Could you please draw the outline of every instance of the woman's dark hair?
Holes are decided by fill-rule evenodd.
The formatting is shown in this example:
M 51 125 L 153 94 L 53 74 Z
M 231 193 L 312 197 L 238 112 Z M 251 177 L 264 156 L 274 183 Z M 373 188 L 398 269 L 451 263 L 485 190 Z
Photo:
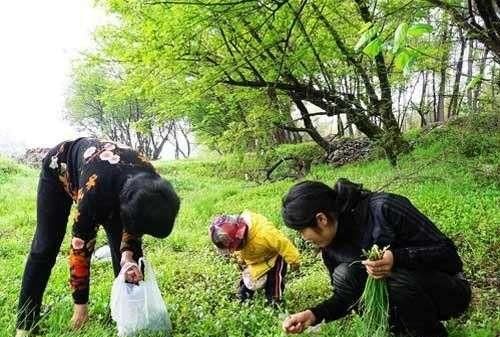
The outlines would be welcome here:
M 309 227 L 316 227 L 315 217 L 318 212 L 322 212 L 326 215 L 338 218 L 341 214 L 354 207 L 357 203 L 368 191 L 362 189 L 362 185 L 351 182 L 347 179 L 341 178 L 335 184 L 333 188 L 321 182 L 315 181 L 305 181 L 298 183 L 292 187 L 282 201 L 282 216 L 286 225 L 292 229 L 299 230 Z
M 120 194 L 120 206 L 121 218 L 127 231 L 134 234 L 148 234 L 160 238 L 165 238 L 171 233 L 180 205 L 180 200 L 170 183 L 154 173 L 140 173 L 127 179 Z

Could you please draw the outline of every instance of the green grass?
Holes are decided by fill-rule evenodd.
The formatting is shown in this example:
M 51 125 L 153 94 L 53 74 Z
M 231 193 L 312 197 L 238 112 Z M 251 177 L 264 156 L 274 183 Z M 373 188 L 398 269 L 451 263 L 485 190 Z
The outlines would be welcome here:
M 172 235 L 164 240 L 145 239 L 145 251 L 154 268 L 171 315 L 175 337 L 234 336 L 282 336 L 281 321 L 287 311 L 291 313 L 316 304 L 331 293 L 328 276 L 319 258 L 291 230 L 283 229 L 298 244 L 304 255 L 304 263 L 300 271 L 289 274 L 286 292 L 286 308 L 281 311 L 267 308 L 263 296 L 259 295 L 252 303 L 241 305 L 231 299 L 238 276 L 237 268 L 216 255 L 207 237 L 207 226 L 214 215 L 224 212 L 238 212 L 246 208 L 262 213 L 281 227 L 280 206 L 282 196 L 295 181 L 287 180 L 260 185 L 233 174 L 227 160 L 222 168 L 216 162 L 190 161 L 157 163 L 160 172 L 175 185 L 182 198 L 181 212 Z M 436 130 L 425 136 L 414 136 L 415 150 L 402 158 L 398 169 L 391 168 L 384 159 L 336 168 L 317 164 L 306 178 L 319 180 L 332 184 L 338 177 L 346 177 L 375 190 L 385 186 L 385 190 L 405 195 L 423 212 L 436 222 L 440 228 L 456 242 L 464 261 L 467 277 L 472 281 L 474 297 L 471 309 L 461 318 L 446 323 L 451 336 L 494 337 L 500 332 L 500 303 L 498 262 L 500 258 L 500 188 L 496 176 L 500 163 L 499 129 L 485 128 L 478 130 L 466 125 Z M 17 300 L 25 259 L 35 227 L 36 188 L 38 172 L 0 159 L 0 252 L 2 267 L 0 280 L 0 336 L 8 336 L 13 333 Z M 44 298 L 44 318 L 41 324 L 43 336 L 112 336 L 116 333 L 113 325 L 106 321 L 110 289 L 113 280 L 111 265 L 98 262 L 92 266 L 90 322 L 84 330 L 75 334 L 68 327 L 72 305 L 68 284 L 67 255 L 70 239 L 69 234 L 65 239 Z M 357 336 L 361 323 L 359 317 L 352 316 L 324 326 L 314 336 Z M 471 134 L 477 134 L 481 145 L 466 143 Z M 104 234 L 100 230 L 98 245 L 105 243 Z

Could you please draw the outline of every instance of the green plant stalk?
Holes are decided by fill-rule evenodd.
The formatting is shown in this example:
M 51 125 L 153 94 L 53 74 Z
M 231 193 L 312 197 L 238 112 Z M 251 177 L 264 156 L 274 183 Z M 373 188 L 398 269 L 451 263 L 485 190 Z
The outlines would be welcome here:
M 388 312 L 389 304 L 389 300 L 387 284 L 385 279 L 376 279 L 370 276 L 368 276 L 360 301 L 360 305 L 362 312 L 362 327 L 360 335 L 363 337 L 385 337 L 389 336 L 389 316 Z M 376 260 L 381 259 L 387 247 L 381 250 L 379 249 L 377 245 L 373 245 L 369 252 L 364 252 L 369 260 Z

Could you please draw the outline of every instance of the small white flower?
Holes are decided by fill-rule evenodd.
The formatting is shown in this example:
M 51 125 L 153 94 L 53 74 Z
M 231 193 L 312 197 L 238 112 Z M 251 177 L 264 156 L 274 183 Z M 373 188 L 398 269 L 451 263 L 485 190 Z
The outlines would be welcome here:
M 103 147 L 106 151 L 107 150 L 111 151 L 115 149 L 117 147 L 114 144 L 110 143 L 105 143 Z
M 114 153 L 108 150 L 104 151 L 99 155 L 99 157 L 102 161 L 103 160 L 108 161 L 113 158 Z
M 61 173 L 65 173 L 67 169 L 67 164 L 65 163 L 61 163 Z
M 96 149 L 96 147 L 94 146 L 89 147 L 84 153 L 83 156 L 84 160 L 85 159 L 89 158 L 91 156 L 95 153 Z
M 53 169 L 57 169 L 58 167 L 58 162 L 57 164 L 58 158 L 58 157 L 54 155 L 54 156 L 51 157 L 51 162 L 49 166 L 49 167 Z
M 111 159 L 108 159 L 108 162 L 111 164 L 117 164 L 120 160 L 120 156 L 116 154 L 114 154 Z

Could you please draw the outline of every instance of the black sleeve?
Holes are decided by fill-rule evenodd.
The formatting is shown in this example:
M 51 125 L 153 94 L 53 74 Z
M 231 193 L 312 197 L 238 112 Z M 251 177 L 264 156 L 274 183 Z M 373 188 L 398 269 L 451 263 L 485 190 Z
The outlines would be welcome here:
M 131 251 L 133 254 L 133 260 L 138 261 L 140 257 L 143 257 L 142 242 L 142 237 L 140 236 L 134 235 L 129 233 L 124 230 L 122 233 L 122 238 L 120 248 L 120 253 L 123 253 L 125 251 Z
M 327 322 L 335 320 L 341 318 L 345 316 L 349 313 L 351 308 L 356 302 L 359 298 L 355 298 L 351 299 L 353 301 L 347 301 L 339 296 L 335 294 L 335 290 L 333 296 L 314 307 L 309 309 L 312 311 L 316 318 L 315 324 L 319 324 L 324 320 Z
M 324 320 L 327 322 L 341 318 L 347 315 L 354 304 L 359 298 L 359 296 L 346 296 L 346 294 L 340 293 L 342 289 L 336 289 L 333 286 L 333 277 L 335 269 L 337 268 L 339 264 L 333 257 L 328 254 L 328 251 L 323 251 L 322 255 L 324 263 L 328 270 L 330 276 L 333 289 L 333 295 L 321 303 L 310 309 L 314 314 L 316 318 L 315 324 L 319 324 Z
M 381 228 L 378 234 L 374 235 L 375 242 L 382 241 L 381 244 L 390 244 L 394 257 L 394 266 L 412 269 L 428 269 L 439 270 L 451 274 L 455 274 L 462 271 L 462 264 L 456 248 L 452 241 L 445 236 L 426 216 L 421 213 L 412 205 L 408 199 L 398 196 L 391 196 L 384 199 L 384 202 L 375 207 L 372 214 L 375 222 L 375 228 Z

